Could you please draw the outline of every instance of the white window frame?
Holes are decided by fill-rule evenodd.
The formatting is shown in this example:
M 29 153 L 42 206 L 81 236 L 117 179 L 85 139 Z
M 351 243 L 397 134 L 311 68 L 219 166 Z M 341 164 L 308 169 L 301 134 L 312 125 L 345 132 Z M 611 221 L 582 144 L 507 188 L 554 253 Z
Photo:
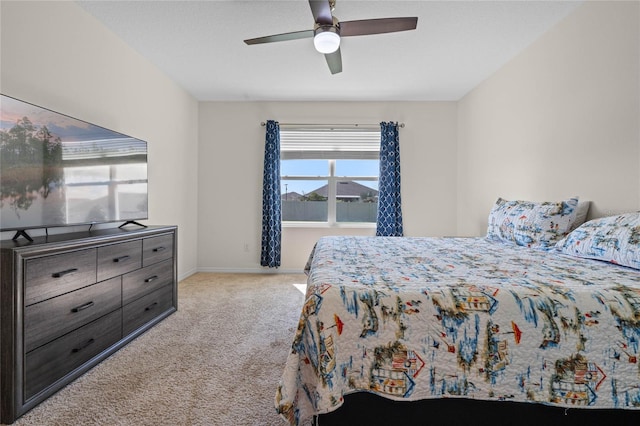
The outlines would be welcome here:
M 380 141 L 380 127 L 332 126 L 319 126 L 289 126 L 280 130 L 281 160 L 328 160 L 328 174 L 320 176 L 292 176 L 282 175 L 280 180 L 310 180 L 327 181 L 328 191 L 327 195 L 328 207 L 327 221 L 282 221 L 283 227 L 320 227 L 375 228 L 376 222 L 336 222 L 337 198 L 337 186 L 339 181 L 379 181 L 379 176 L 336 176 L 336 160 L 356 160 L 379 159 Z

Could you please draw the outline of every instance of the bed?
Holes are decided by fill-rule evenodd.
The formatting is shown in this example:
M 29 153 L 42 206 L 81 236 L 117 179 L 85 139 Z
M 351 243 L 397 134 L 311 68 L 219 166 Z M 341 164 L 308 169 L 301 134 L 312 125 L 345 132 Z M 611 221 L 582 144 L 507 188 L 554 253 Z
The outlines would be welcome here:
M 307 264 L 307 291 L 297 330 L 276 395 L 276 409 L 291 425 L 302 424 L 317 416 L 337 410 L 351 394 L 364 393 L 380 396 L 386 401 L 450 400 L 459 398 L 470 401 L 510 401 L 565 408 L 605 409 L 632 415 L 640 414 L 640 215 L 636 213 L 594 220 L 575 228 L 575 204 L 560 202 L 541 212 L 519 204 L 492 209 L 486 238 L 324 237 L 317 242 Z

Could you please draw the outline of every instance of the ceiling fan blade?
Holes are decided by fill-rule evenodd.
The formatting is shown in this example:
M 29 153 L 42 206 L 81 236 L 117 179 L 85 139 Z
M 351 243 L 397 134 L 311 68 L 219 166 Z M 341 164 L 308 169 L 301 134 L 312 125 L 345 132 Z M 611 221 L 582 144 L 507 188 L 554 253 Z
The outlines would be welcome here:
M 301 31 L 286 33 L 267 36 L 244 40 L 244 42 L 248 45 L 276 42 L 292 40 L 306 38 L 310 38 L 314 36 L 314 30 L 304 30 Z
M 324 55 L 330 70 L 332 74 L 334 74 L 342 72 L 342 65 L 341 52 L 339 48 L 335 52 L 328 54 Z
M 410 30 L 416 29 L 418 17 L 400 17 L 398 18 L 388 18 L 361 20 L 340 22 L 340 36 L 356 36 L 365 35 L 386 33 Z
M 315 22 L 322 25 L 333 25 L 333 19 L 329 2 L 329 0 L 309 0 L 309 3 Z

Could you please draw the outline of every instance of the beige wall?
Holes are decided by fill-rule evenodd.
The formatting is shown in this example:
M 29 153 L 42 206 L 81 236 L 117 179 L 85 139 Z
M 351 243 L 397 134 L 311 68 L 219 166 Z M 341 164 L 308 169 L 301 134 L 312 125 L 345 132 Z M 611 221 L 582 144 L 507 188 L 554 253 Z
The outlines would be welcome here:
M 149 224 L 170 224 L 179 226 L 178 276 L 183 277 L 196 270 L 197 228 L 197 101 L 180 88 L 73 2 L 0 2 L 1 19 L 1 49 L 0 92 L 111 129 L 148 141 L 149 169 Z
M 485 233 L 488 212 L 497 197 L 539 200 L 556 200 L 575 195 L 593 201 L 591 217 L 640 209 L 640 116 L 639 97 L 640 59 L 639 30 L 640 14 L 638 2 L 590 2 L 583 5 L 461 100 L 458 105 L 458 234 L 481 235 Z
M 259 124 L 271 118 L 284 123 L 377 123 L 390 120 L 404 122 L 407 126 L 400 130 L 403 209 L 405 235 L 452 235 L 456 228 L 456 102 L 372 102 L 360 103 L 336 102 L 202 102 L 199 109 L 200 138 L 199 161 L 199 227 L 201 235 L 198 251 L 198 266 L 203 270 L 259 270 L 262 197 L 262 182 L 265 128 Z M 281 270 L 301 271 L 314 242 L 322 235 L 334 235 L 338 233 L 375 234 L 375 229 L 285 228 L 283 232 Z M 233 209 L 227 200 L 233 200 Z

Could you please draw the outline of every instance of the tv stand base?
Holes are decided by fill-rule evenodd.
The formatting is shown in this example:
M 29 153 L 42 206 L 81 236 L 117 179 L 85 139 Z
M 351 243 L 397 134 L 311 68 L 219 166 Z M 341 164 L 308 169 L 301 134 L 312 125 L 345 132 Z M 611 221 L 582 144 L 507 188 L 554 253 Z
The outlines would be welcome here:
M 32 238 L 27 234 L 25 230 L 18 230 L 14 236 L 13 236 L 12 240 L 16 240 L 21 236 L 28 240 L 28 241 L 33 242 L 33 238 Z
M 130 220 L 128 221 L 127 221 L 118 227 L 121 228 L 122 228 L 129 224 L 132 224 L 137 225 L 144 228 L 147 228 L 147 226 L 140 223 L 136 221 Z

